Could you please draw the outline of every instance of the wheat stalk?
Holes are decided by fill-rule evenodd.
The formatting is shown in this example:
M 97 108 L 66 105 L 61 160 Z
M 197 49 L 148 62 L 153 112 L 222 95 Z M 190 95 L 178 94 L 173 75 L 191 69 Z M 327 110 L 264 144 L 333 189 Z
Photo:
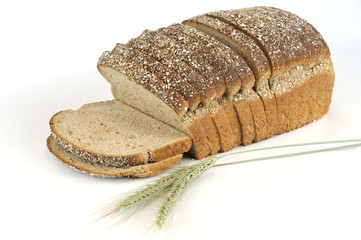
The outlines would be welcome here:
M 198 163 L 190 166 L 184 166 L 169 172 L 168 175 L 163 176 L 148 184 L 140 187 L 123 195 L 111 204 L 100 210 L 105 213 L 99 218 L 102 219 L 124 213 L 131 210 L 130 215 L 141 209 L 151 202 L 159 198 L 164 197 L 163 201 L 156 216 L 155 223 L 159 230 L 164 226 L 175 205 L 182 195 L 186 190 L 191 182 L 198 178 L 207 170 L 213 166 L 224 166 L 243 163 L 256 161 L 290 157 L 329 151 L 342 150 L 361 146 L 361 139 L 351 139 L 347 140 L 327 141 L 285 145 L 284 145 L 248 150 L 225 154 L 217 157 L 215 156 L 202 160 Z M 299 147 L 313 145 L 336 144 L 340 143 L 355 143 L 352 144 L 306 151 L 262 157 L 230 162 L 228 163 L 220 163 L 214 164 L 220 159 L 233 155 L 242 153 L 284 148 Z

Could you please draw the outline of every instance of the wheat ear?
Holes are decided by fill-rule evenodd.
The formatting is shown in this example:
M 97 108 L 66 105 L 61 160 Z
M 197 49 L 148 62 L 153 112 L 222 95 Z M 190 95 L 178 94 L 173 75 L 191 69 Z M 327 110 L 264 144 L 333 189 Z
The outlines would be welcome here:
M 100 219 L 104 219 L 113 215 L 120 214 L 127 211 L 131 210 L 138 211 L 145 206 L 150 202 L 162 196 L 162 195 L 169 187 L 174 182 L 175 178 L 187 173 L 186 168 L 189 168 L 186 166 L 171 171 L 168 175 L 161 177 L 150 183 L 146 185 L 137 188 L 127 193 L 120 196 L 111 204 L 100 209 L 100 213 L 101 212 L 105 213 L 100 216 Z
M 167 192 L 164 200 L 160 208 L 156 217 L 156 224 L 160 230 L 169 216 L 174 206 L 184 192 L 192 181 L 198 178 L 207 170 L 214 165 L 218 158 L 213 156 L 205 160 L 198 164 L 191 166 L 184 170 L 183 174 L 177 177 L 170 188 Z

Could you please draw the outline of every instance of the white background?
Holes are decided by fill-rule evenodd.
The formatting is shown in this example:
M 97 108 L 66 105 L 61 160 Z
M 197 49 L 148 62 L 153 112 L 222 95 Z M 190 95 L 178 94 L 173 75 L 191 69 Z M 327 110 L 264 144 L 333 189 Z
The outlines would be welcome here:
M 190 187 L 175 210 L 172 220 L 166 230 L 159 232 L 150 230 L 158 206 L 152 206 L 133 219 L 112 229 L 104 230 L 102 226 L 90 224 L 90 214 L 99 203 L 149 181 L 149 179 L 104 179 L 91 177 L 74 171 L 54 160 L 47 150 L 45 142 L 49 133 L 48 122 L 51 116 L 59 110 L 76 108 L 87 102 L 112 99 L 109 86 L 96 70 L 96 63 L 103 50 L 109 50 L 118 42 L 125 42 L 145 29 L 156 29 L 208 11 L 263 5 L 279 7 L 295 13 L 311 22 L 323 35 L 330 47 L 336 71 L 336 80 L 332 105 L 328 114 L 320 120 L 298 130 L 246 147 L 238 147 L 234 151 L 282 144 L 352 138 L 361 138 L 361 59 L 361 2 L 356 0 L 332 1 L 194 1 L 106 1 L 80 1 L 74 0 L 52 1 L 0 0 L 0 151 L 1 155 L 0 194 L 0 239 L 9 239 L 186 239 L 228 238 L 233 239 L 361 239 L 361 148 L 306 156 L 249 163 L 211 169 Z M 258 157 L 267 154 L 279 154 L 286 151 L 279 150 L 272 153 L 258 153 L 248 157 Z M 228 160 L 246 159 L 242 154 Z

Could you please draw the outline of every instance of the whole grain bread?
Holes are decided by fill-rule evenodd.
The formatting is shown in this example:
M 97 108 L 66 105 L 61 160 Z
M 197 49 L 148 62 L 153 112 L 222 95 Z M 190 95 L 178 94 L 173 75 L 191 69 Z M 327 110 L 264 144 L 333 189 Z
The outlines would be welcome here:
M 109 155 L 109 146 L 116 146 L 108 143 L 115 139 L 112 134 L 113 130 L 74 137 L 75 128 L 82 129 L 83 125 L 100 123 L 109 112 L 117 113 L 116 109 L 103 111 L 104 116 L 95 118 L 96 114 L 82 121 L 73 121 L 71 115 L 82 110 L 60 112 L 52 118 L 52 134 L 48 141 L 48 147 L 58 158 L 80 170 L 104 176 L 149 176 L 162 171 L 176 164 L 183 153 L 187 152 L 198 159 L 221 152 L 227 151 L 239 145 L 246 145 L 298 128 L 323 116 L 329 110 L 335 76 L 329 49 L 322 37 L 312 25 L 292 13 L 271 7 L 255 7 L 250 8 L 212 12 L 186 20 L 181 24 L 175 24 L 153 31 L 147 30 L 125 44 L 117 44 L 113 50 L 104 53 L 99 60 L 98 68 L 101 73 L 111 84 L 113 96 L 134 110 L 138 115 L 112 124 L 123 125 L 124 134 L 136 131 L 141 121 L 151 118 L 159 128 L 159 132 L 147 127 L 146 137 L 137 143 L 130 143 L 128 148 L 135 147 L 135 152 L 127 152 L 125 148 L 120 148 Z M 68 126 L 59 131 L 59 122 L 54 122 L 62 116 L 69 119 Z M 146 144 L 146 151 L 136 148 L 142 141 Z M 160 138 L 152 148 L 149 139 Z M 125 138 L 119 140 L 120 146 L 127 142 Z M 137 124 L 133 126 L 133 118 L 137 118 Z M 107 119 L 111 122 L 117 118 L 113 117 Z M 94 138 L 100 141 L 88 142 Z M 97 149 L 88 149 L 96 145 Z

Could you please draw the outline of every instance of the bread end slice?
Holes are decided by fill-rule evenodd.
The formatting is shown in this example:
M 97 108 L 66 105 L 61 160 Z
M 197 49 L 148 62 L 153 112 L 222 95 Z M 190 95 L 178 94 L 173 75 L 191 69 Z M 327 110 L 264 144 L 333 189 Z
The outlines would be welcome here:
M 124 168 L 108 167 L 103 165 L 90 163 L 85 161 L 78 157 L 70 153 L 65 151 L 56 141 L 51 135 L 47 140 L 47 144 L 48 148 L 53 155 L 59 160 L 65 164 L 76 170 L 81 172 L 86 173 L 92 176 L 105 177 L 121 177 L 125 176 L 136 177 L 148 177 L 156 175 L 174 166 L 179 162 L 183 155 L 182 154 L 163 160 L 159 162 L 143 164 L 141 165 Z

